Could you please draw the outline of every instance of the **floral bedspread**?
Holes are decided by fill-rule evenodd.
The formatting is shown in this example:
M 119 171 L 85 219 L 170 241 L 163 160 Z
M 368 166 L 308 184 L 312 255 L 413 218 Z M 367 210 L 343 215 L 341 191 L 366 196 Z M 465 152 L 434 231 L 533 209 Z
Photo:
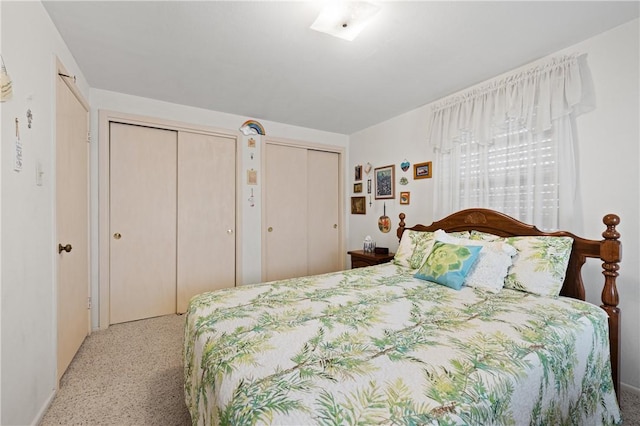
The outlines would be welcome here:
M 597 306 L 566 298 L 547 298 L 506 288 L 497 294 L 465 287 L 460 291 L 413 278 L 413 270 L 391 264 L 204 293 L 191 299 L 186 323 L 184 352 L 185 398 L 194 424 L 280 424 L 301 425 L 324 424 L 525 425 L 580 425 L 619 424 L 621 420 L 611 378 L 606 313 Z

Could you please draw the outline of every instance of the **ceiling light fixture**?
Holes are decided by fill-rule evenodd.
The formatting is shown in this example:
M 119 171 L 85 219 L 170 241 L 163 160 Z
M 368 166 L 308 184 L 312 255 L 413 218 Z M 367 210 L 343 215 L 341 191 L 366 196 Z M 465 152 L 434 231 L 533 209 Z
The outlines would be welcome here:
M 352 41 L 364 28 L 380 10 L 380 6 L 369 2 L 361 1 L 328 1 L 320 14 L 310 28 L 316 31 L 322 32 L 345 40 Z

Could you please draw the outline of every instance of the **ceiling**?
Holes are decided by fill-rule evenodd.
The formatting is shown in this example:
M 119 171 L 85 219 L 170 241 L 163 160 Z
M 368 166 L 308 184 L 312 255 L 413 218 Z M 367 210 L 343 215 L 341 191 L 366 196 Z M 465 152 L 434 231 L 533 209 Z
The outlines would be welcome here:
M 638 17 L 640 2 L 587 1 L 471 2 L 445 1 L 380 2 L 382 10 L 354 41 L 345 41 L 310 29 L 323 4 L 317 1 L 275 2 L 181 1 L 43 1 L 44 5 L 91 87 L 234 114 L 260 120 L 268 120 L 348 135 L 555 52 Z

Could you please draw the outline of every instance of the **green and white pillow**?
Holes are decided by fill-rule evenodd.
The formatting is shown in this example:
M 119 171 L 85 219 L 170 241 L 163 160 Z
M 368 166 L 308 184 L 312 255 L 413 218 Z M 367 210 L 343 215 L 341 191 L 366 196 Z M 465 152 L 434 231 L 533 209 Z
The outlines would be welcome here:
M 476 241 L 499 241 L 504 240 L 504 237 L 497 235 L 481 231 L 473 230 L 470 233 L 470 239 Z
M 426 231 L 404 230 L 399 246 L 394 257 L 393 263 L 400 266 L 408 267 L 412 269 L 417 269 L 421 267 L 426 257 L 431 251 L 434 241 L 435 232 Z M 469 236 L 469 232 L 464 231 L 462 232 L 455 232 L 447 235 L 457 236 L 461 238 L 465 238 Z M 438 231 L 445 232 L 440 230 Z
M 436 241 L 431 251 L 423 264 L 414 276 L 416 278 L 437 283 L 459 291 L 463 285 L 466 277 L 472 267 L 477 260 L 479 254 L 482 249 L 482 245 L 470 246 L 446 243 L 441 241 Z
M 416 269 L 420 267 L 424 258 L 430 251 L 433 245 L 434 239 L 434 232 L 422 232 L 411 230 L 404 230 L 399 246 L 394 257 L 394 263 L 398 265 Z
M 518 252 L 514 259 L 505 282 L 505 288 L 509 288 L 543 296 L 558 296 L 563 284 L 571 252 L 573 241 L 572 237 L 532 236 L 512 237 L 505 238 L 506 242 L 514 246 Z
M 436 231 L 435 236 L 436 240 L 454 244 L 467 245 L 479 245 L 484 248 L 480 253 L 477 262 L 474 264 L 465 280 L 464 285 L 480 289 L 494 293 L 498 293 L 503 288 L 508 271 L 513 263 L 513 257 L 517 252 L 513 246 L 503 241 L 477 240 L 457 238 L 445 233 L 441 231 Z

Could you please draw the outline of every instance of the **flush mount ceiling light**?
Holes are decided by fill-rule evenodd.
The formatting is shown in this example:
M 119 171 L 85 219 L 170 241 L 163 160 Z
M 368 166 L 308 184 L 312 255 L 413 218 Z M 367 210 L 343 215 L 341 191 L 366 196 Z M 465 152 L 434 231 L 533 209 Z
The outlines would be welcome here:
M 318 17 L 310 28 L 345 40 L 352 41 L 364 28 L 370 21 L 380 11 L 380 6 L 375 4 L 363 1 L 329 1 L 324 7 Z

